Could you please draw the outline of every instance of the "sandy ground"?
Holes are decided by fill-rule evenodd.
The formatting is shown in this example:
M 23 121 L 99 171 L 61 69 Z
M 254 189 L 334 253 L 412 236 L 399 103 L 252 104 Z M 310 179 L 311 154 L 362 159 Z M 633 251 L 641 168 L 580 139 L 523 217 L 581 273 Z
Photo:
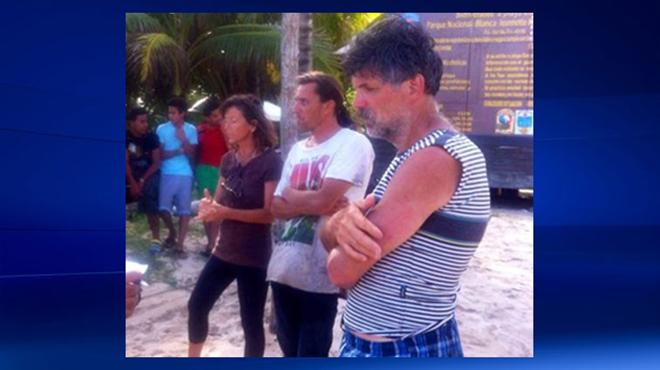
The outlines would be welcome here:
M 494 204 L 493 215 L 484 238 L 462 279 L 462 288 L 458 301 L 457 316 L 465 357 L 524 357 L 533 356 L 533 216 L 531 209 L 517 204 Z M 157 257 L 176 266 L 177 288 L 161 282 L 149 282 L 150 286 L 143 288 L 143 298 L 133 316 L 126 320 L 126 357 L 182 357 L 187 355 L 187 301 L 197 277 L 205 262 L 204 258 L 192 252 L 187 259 L 174 260 L 166 256 Z M 209 357 L 241 357 L 243 353 L 243 340 L 235 282 L 226 291 L 211 311 L 209 335 L 202 355 Z M 273 357 L 282 357 L 276 338 L 266 329 L 266 356 Z M 335 324 L 335 333 L 330 355 L 336 356 L 341 334 L 338 315 Z M 192 239 L 189 243 L 190 250 L 200 251 L 203 247 L 202 239 Z M 267 328 L 269 320 L 270 298 L 269 294 L 265 324 Z M 340 300 L 339 313 L 343 311 L 344 301 Z

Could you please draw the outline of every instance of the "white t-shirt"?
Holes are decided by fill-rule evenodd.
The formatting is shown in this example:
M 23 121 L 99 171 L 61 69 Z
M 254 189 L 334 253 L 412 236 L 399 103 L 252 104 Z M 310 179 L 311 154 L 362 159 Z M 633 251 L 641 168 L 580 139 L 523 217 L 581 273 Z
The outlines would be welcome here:
M 363 198 L 371 175 L 374 156 L 372 145 L 365 136 L 349 129 L 343 128 L 325 142 L 313 147 L 307 147 L 304 139 L 293 146 L 285 162 L 280 180 L 274 194 L 279 197 L 287 186 L 302 190 L 315 190 L 320 188 L 323 179 L 330 178 L 349 182 L 353 184 L 344 195 L 349 201 L 355 201 Z M 340 290 L 329 281 L 326 265 L 327 253 L 319 237 L 320 224 L 324 223 L 328 216 L 304 215 L 287 220 L 280 241 L 274 246 L 267 273 L 268 280 L 309 292 L 322 293 L 336 293 Z

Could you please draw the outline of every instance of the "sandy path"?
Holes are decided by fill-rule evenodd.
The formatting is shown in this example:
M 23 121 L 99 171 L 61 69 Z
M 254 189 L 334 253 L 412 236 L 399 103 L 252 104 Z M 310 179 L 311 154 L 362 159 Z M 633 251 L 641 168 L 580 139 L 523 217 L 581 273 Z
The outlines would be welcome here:
M 533 214 L 530 210 L 504 206 L 493 207 L 493 215 L 484 239 L 462 279 L 463 286 L 459 296 L 457 314 L 465 355 L 480 357 L 508 357 L 533 356 Z M 205 261 L 203 257 L 191 253 L 187 259 L 175 261 L 178 289 L 163 283 L 153 282 L 143 290 L 143 299 L 133 316 L 126 321 L 126 357 L 181 357 L 187 355 L 187 312 L 186 305 L 193 285 Z M 241 357 L 243 353 L 243 338 L 239 315 L 238 299 L 235 282 L 227 289 L 210 314 L 210 324 L 209 335 L 203 355 L 210 357 Z M 266 356 L 279 357 L 281 353 L 275 337 L 266 330 Z M 335 323 L 335 334 L 330 356 L 336 355 L 341 335 L 337 319 Z M 199 250 L 203 248 L 201 240 L 192 239 L 189 244 L 191 249 Z M 340 301 L 339 312 L 343 309 L 344 301 Z M 267 312 L 271 309 L 269 296 Z M 169 262 L 169 257 L 158 257 Z M 266 315 L 266 327 L 270 318 Z

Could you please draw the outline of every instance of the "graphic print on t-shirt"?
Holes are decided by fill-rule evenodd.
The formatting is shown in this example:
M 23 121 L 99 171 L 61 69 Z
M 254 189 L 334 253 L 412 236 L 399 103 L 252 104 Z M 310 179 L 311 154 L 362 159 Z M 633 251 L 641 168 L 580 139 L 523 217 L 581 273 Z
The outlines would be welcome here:
M 327 154 L 311 160 L 305 159 L 294 166 L 289 181 L 290 186 L 297 190 L 318 190 L 321 186 L 327 165 L 330 158 Z M 319 216 L 304 215 L 306 216 L 294 217 L 286 222 L 281 239 L 282 242 L 291 241 L 306 244 L 311 246 L 313 243 L 316 227 Z
M 154 134 L 150 133 L 140 137 L 133 136 L 129 131 L 126 137 L 126 148 L 128 156 L 128 164 L 134 178 L 139 178 L 143 176 L 151 165 L 152 163 L 152 151 L 158 148 L 158 138 Z

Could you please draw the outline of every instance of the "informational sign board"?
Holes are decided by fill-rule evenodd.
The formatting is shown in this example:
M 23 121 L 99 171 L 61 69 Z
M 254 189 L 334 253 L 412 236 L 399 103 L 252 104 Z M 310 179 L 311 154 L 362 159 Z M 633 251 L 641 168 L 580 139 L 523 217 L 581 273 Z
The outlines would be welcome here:
M 404 17 L 413 22 L 419 22 L 432 36 L 436 42 L 436 50 L 444 61 L 444 71 L 437 99 L 442 112 L 450 119 L 456 128 L 467 134 L 484 135 L 533 135 L 533 13 L 402 13 Z

